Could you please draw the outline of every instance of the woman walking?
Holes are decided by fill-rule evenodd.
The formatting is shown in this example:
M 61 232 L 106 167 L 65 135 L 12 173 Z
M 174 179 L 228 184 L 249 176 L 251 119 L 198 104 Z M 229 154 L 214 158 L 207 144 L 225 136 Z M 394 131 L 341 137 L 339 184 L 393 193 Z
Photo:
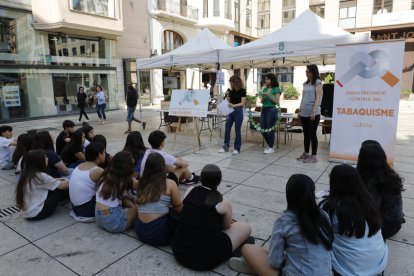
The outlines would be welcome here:
M 235 136 L 233 155 L 236 155 L 240 153 L 241 145 L 241 128 L 243 120 L 243 108 L 245 104 L 246 96 L 246 91 L 243 87 L 242 79 L 237 75 L 233 75 L 230 79 L 230 88 L 227 95 L 230 108 L 234 108 L 234 111 L 228 114 L 226 118 L 225 131 L 225 136 L 224 141 L 223 148 L 218 151 L 221 153 L 228 152 L 230 144 L 230 132 L 234 122 L 235 126 Z
M 89 119 L 85 111 L 86 102 L 87 96 L 85 92 L 84 91 L 84 87 L 80 86 L 82 87 L 79 87 L 77 95 L 76 94 L 79 110 L 80 108 L 79 121 L 78 119 L 79 123 L 80 123 L 82 119 L 82 115 L 84 115 L 88 123 Z
M 104 92 L 101 85 L 98 85 L 96 88 L 96 94 L 95 96 L 97 100 L 97 104 L 96 106 L 99 119 L 98 124 L 104 124 L 106 121 L 106 116 L 105 112 L 106 104 L 105 102 L 107 97 Z M 103 122 L 102 120 L 103 118 Z
M 320 105 L 322 97 L 322 83 L 320 79 L 318 68 L 315 64 L 306 65 L 306 71 L 307 81 L 303 85 L 303 93 L 299 115 L 303 129 L 304 139 L 304 151 L 301 156 L 296 159 L 305 163 L 313 163 L 317 162 L 317 149 L 318 147 L 317 130 L 320 120 Z M 309 156 L 310 145 L 312 145 L 312 152 Z
M 260 128 L 263 130 L 272 129 L 269 132 L 261 132 L 268 146 L 264 151 L 264 154 L 270 154 L 275 152 L 273 148 L 275 139 L 275 132 L 272 128 L 275 124 L 277 120 L 278 113 L 277 109 L 275 105 L 279 103 L 281 92 L 276 76 L 272 73 L 268 73 L 265 78 L 265 86 L 260 94 L 261 99 L 262 103 L 262 107 L 260 121 Z

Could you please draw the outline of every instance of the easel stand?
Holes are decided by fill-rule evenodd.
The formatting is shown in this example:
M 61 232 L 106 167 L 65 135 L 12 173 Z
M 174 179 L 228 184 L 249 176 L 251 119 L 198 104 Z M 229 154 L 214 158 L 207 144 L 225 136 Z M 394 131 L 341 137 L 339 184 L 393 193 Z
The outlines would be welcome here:
M 198 150 L 201 146 L 201 142 L 200 137 L 198 134 L 199 130 L 198 129 L 198 118 L 194 117 L 185 117 L 188 118 L 192 118 L 193 124 L 193 144 L 193 151 L 194 153 L 197 149 L 197 144 L 198 146 Z M 176 142 L 177 134 L 181 128 L 181 121 L 182 117 L 180 115 L 178 122 L 178 124 L 176 130 L 174 134 L 173 143 L 173 148 L 175 148 Z

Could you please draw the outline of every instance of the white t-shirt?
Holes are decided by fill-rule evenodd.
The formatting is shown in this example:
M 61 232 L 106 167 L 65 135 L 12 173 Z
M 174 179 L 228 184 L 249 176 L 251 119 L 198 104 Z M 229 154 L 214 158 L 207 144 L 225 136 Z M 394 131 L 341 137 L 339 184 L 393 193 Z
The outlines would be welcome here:
M 13 141 L 13 139 L 6 138 L 2 136 L 0 136 L 0 168 L 2 168 L 11 163 L 12 156 L 13 150 L 14 152 L 15 147 L 11 147 L 10 145 Z
M 101 91 L 96 94 L 97 98 L 98 102 L 97 100 L 98 105 L 104 104 L 105 102 L 105 95 L 103 91 Z
M 56 189 L 59 185 L 60 181 L 54 178 L 47 174 L 42 172 L 36 174 L 36 178 L 32 180 L 31 184 L 31 188 L 28 188 L 25 196 L 24 197 L 26 208 L 27 209 L 22 211 L 22 216 L 26 218 L 36 217 L 42 210 L 46 199 L 48 195 L 48 191 L 52 191 Z
M 164 158 L 166 165 L 173 166 L 175 166 L 175 163 L 177 158 L 163 151 L 155 149 L 147 149 L 145 153 L 141 164 L 140 171 L 140 175 L 142 176 L 145 166 L 145 164 L 149 154 L 152 152 L 156 152 L 162 155 Z
M 111 197 L 108 199 L 103 199 L 99 194 L 101 190 L 102 186 L 102 184 L 101 184 L 98 189 L 96 193 L 96 202 L 97 202 L 108 207 L 119 207 L 117 206 L 121 205 L 121 200 L 117 199 L 112 199 Z
M 83 204 L 91 200 L 95 196 L 96 192 L 96 183 L 90 179 L 90 173 L 95 169 L 100 167 L 95 167 L 89 170 L 81 170 L 77 166 L 72 173 L 69 183 L 69 194 L 71 202 L 74 206 L 78 206 Z

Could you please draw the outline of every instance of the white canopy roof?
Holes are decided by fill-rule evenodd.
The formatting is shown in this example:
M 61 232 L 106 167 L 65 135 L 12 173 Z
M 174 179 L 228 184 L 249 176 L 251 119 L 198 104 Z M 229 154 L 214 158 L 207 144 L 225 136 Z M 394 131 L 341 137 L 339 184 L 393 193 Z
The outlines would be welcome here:
M 321 18 L 309 10 L 307 10 L 280 29 L 262 38 L 239 47 L 229 49 L 220 51 L 220 62 L 224 68 L 263 67 L 305 65 L 306 63 L 327 64 L 333 64 L 335 61 L 335 45 L 341 44 L 365 42 L 369 40 L 368 36 L 359 36 L 353 35 Z
M 230 49 L 230 47 L 222 40 L 216 37 L 209 29 L 205 28 L 194 37 L 183 45 L 172 51 L 162 55 L 150 58 L 137 59 L 137 65 L 138 69 L 158 68 L 197 67 L 215 67 L 218 62 L 219 49 Z

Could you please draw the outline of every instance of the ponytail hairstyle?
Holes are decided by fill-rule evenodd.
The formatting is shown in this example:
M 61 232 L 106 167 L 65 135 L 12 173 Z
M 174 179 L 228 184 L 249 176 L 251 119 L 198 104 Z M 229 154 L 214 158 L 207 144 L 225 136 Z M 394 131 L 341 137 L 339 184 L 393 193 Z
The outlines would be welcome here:
M 139 184 L 137 189 L 137 193 L 136 204 L 143 204 L 160 200 L 161 195 L 166 189 L 166 183 L 167 179 L 165 174 L 166 168 L 164 157 L 158 153 L 153 152 L 148 155 L 142 175 L 139 180 Z
M 28 189 L 32 189 L 32 181 L 38 179 L 37 173 L 47 173 L 46 156 L 46 151 L 39 149 L 34 149 L 36 150 L 31 150 L 27 152 L 24 156 L 24 165 L 22 171 L 21 178 L 20 178 L 16 188 L 16 195 L 15 197 L 17 206 L 21 211 L 26 209 L 25 201 L 25 197 L 27 193 Z
M 125 193 L 133 187 L 133 182 L 132 175 L 134 171 L 132 155 L 128 152 L 124 151 L 119 152 L 113 157 L 109 167 L 104 171 L 97 185 L 102 185 L 101 190 L 99 195 L 105 200 L 109 199 L 113 200 L 117 199 L 122 200 Z
M 217 188 L 221 182 L 222 178 L 222 174 L 220 168 L 217 166 L 212 164 L 208 164 L 202 169 L 200 177 L 201 177 L 201 185 L 211 189 L 211 192 L 206 199 L 203 204 L 208 207 L 213 207 L 223 200 L 223 198 L 222 194 L 218 191 L 217 192 Z
M 315 201 L 315 185 L 313 180 L 309 176 L 301 174 L 294 174 L 289 179 L 286 186 L 287 209 L 296 214 L 301 230 L 302 235 L 306 237 L 311 243 L 316 244 L 322 243 L 327 250 L 331 250 L 334 235 L 328 217 L 320 210 Z

